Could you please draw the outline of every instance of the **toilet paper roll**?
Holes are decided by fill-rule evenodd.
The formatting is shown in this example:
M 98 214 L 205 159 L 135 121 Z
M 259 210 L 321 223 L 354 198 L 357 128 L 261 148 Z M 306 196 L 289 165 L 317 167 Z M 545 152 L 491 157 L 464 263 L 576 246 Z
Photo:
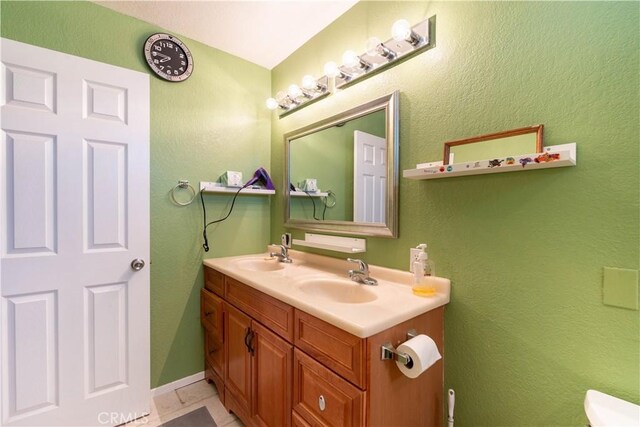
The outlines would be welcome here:
M 426 335 L 421 334 L 403 343 L 397 348 L 397 352 L 405 353 L 411 357 L 412 362 L 407 365 L 405 365 L 400 362 L 396 361 L 399 370 L 406 376 L 410 378 L 416 378 L 430 367 L 436 362 L 442 358 L 433 339 Z

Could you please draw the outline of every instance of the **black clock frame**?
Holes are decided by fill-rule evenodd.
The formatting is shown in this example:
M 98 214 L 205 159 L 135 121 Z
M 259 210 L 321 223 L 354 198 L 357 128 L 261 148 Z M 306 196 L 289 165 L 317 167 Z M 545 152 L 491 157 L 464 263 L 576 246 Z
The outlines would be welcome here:
M 154 73 L 163 79 L 172 82 L 180 82 L 189 78 L 193 71 L 194 65 L 192 54 L 185 44 L 180 40 L 174 36 L 164 33 L 156 33 L 147 38 L 143 48 L 143 53 L 147 63 Z M 179 74 L 170 74 L 164 71 L 167 66 L 161 66 L 156 62 L 156 58 L 153 57 L 153 47 L 158 41 L 163 41 L 170 44 L 175 44 L 184 53 L 186 65 L 184 71 Z M 166 60 L 175 62 L 173 58 L 163 54 L 162 55 L 170 59 Z M 177 62 L 184 58 L 176 58 Z

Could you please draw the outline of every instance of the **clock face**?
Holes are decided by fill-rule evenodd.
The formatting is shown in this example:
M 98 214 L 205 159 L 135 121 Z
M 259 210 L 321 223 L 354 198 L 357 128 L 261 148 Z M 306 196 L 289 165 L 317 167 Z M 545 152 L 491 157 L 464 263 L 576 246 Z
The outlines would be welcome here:
M 166 80 L 174 82 L 178 82 L 186 80 L 191 74 L 193 70 L 193 60 L 190 50 L 180 40 L 173 36 L 166 34 L 158 33 L 149 37 L 145 43 L 144 48 L 145 59 L 150 67 L 157 75 Z

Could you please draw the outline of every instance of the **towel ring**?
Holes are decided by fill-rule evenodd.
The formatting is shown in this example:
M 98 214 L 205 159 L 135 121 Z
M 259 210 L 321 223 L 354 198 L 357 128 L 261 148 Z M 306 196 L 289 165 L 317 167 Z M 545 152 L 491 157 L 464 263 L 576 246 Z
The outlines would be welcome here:
M 170 195 L 171 198 L 174 203 L 180 206 L 186 206 L 192 203 L 196 196 L 196 192 L 194 188 L 190 184 L 188 180 L 179 180 L 177 185 L 171 190 Z M 184 202 L 178 201 L 175 197 L 175 192 L 179 189 L 188 189 L 191 193 L 191 197 L 188 201 Z
M 336 204 L 337 199 L 335 193 L 332 192 L 334 191 L 328 190 L 327 196 L 323 197 L 322 198 L 322 202 L 323 201 L 327 208 L 331 208 L 335 206 Z

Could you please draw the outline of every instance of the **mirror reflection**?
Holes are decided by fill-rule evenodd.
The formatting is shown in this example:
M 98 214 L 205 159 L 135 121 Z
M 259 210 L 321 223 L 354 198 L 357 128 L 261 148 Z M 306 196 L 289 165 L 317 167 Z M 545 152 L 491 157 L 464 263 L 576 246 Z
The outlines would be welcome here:
M 498 158 L 510 157 L 526 154 L 541 153 L 543 148 L 543 125 L 536 125 L 534 126 L 526 127 L 449 142 L 445 142 L 443 164 L 463 163 Z
M 287 180 L 289 187 L 286 196 L 285 226 L 313 231 L 321 230 L 342 233 L 396 237 L 397 145 L 397 92 L 284 136 L 287 153 Z
M 290 201 L 290 217 L 295 219 L 351 221 L 384 223 L 384 190 L 386 186 L 386 163 L 385 110 L 379 110 L 354 119 L 339 123 L 333 126 L 291 141 L 290 152 L 290 170 L 291 182 L 296 190 Z M 353 197 L 363 194 L 359 191 L 354 191 L 356 186 L 367 188 L 368 184 L 379 198 Z

